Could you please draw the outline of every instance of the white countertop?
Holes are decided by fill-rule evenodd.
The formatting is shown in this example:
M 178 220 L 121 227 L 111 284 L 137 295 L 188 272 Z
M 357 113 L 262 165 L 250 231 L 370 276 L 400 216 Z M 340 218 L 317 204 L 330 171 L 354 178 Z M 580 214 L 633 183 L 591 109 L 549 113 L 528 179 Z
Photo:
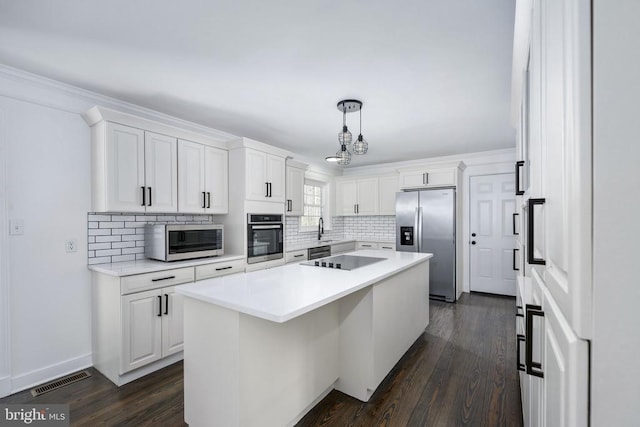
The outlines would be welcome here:
M 165 262 L 149 259 L 102 264 L 96 264 L 87 266 L 90 270 L 118 277 L 147 273 L 185 267 L 225 262 L 244 259 L 243 255 L 226 254 L 220 256 L 181 261 Z
M 292 263 L 279 267 L 247 273 L 241 273 L 199 281 L 195 283 L 178 286 L 175 291 L 186 296 L 274 322 L 282 323 L 327 304 L 431 258 L 432 254 L 404 252 L 394 252 L 379 250 L 364 250 L 348 253 L 354 255 L 387 258 L 383 261 L 349 271 L 302 265 L 297 263 Z

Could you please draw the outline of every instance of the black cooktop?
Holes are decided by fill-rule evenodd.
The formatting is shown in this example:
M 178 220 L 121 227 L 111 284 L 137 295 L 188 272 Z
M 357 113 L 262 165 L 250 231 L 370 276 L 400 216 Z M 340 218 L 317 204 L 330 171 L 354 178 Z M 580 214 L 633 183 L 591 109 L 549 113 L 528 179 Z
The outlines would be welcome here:
M 385 260 L 386 258 L 369 257 L 352 255 L 338 255 L 300 263 L 304 265 L 346 270 L 351 270 L 365 266 L 374 263 Z

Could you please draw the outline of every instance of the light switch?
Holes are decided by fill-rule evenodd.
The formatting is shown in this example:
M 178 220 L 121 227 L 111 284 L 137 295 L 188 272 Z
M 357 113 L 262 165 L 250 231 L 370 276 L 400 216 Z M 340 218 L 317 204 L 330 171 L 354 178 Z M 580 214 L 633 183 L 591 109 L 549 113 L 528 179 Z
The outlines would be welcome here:
M 23 235 L 24 233 L 24 224 L 23 220 L 19 219 L 12 219 L 14 220 L 10 220 L 10 235 Z

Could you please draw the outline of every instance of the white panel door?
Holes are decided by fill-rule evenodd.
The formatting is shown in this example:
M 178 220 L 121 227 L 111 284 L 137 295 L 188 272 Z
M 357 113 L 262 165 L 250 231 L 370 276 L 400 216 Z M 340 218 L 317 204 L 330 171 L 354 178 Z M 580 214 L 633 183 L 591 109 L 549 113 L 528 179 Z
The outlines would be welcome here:
M 161 329 L 162 325 L 161 316 L 161 294 L 159 290 L 153 290 L 126 295 L 121 297 L 122 311 L 122 352 L 120 374 L 127 372 L 162 358 L 161 339 Z
M 357 180 L 340 180 L 336 181 L 336 215 L 341 216 L 351 216 L 356 215 L 357 193 Z
M 281 157 L 271 155 L 267 155 L 267 181 L 270 184 L 268 201 L 284 203 L 286 190 L 285 185 L 285 159 Z
M 591 337 L 591 178 L 590 68 L 590 20 L 588 3 L 577 0 L 542 0 L 540 10 L 542 17 L 542 67 L 543 75 L 542 106 L 543 116 L 542 161 L 541 165 L 545 204 L 535 212 L 536 227 L 543 227 L 544 235 L 535 234 L 536 251 L 545 262 L 543 278 L 547 287 L 571 325 L 582 338 Z
M 475 291 L 516 296 L 516 271 L 514 267 L 514 257 L 517 265 L 516 237 L 513 233 L 512 222 L 513 214 L 516 210 L 515 203 L 515 183 L 513 174 L 500 174 L 496 175 L 477 176 L 471 177 L 470 204 L 470 272 L 470 291 Z
M 378 215 L 379 209 L 378 207 L 379 199 L 378 178 L 367 178 L 357 180 L 357 206 L 356 211 L 358 215 Z
M 390 176 L 381 176 L 379 179 L 379 215 L 395 215 L 395 208 L 396 194 L 399 190 L 399 179 L 397 175 Z
M 204 212 L 212 214 L 228 213 L 228 151 L 205 146 L 204 151 L 205 165 L 204 169 L 205 173 L 206 207 Z
M 107 202 L 106 211 L 141 212 L 145 211 L 142 194 L 145 189 L 144 164 L 144 132 L 138 129 L 113 123 L 107 123 L 106 131 L 107 135 L 107 158 L 106 162 L 107 168 Z
M 287 167 L 286 186 L 286 199 L 287 203 L 285 206 L 286 215 L 291 216 L 301 216 L 303 213 L 303 202 L 304 180 L 304 170 L 293 167 Z
M 184 213 L 203 213 L 206 200 L 206 195 L 204 182 L 205 166 L 205 160 L 204 146 L 190 141 L 178 140 L 178 202 L 179 212 Z
M 267 170 L 267 154 L 260 151 L 252 150 L 247 148 L 245 151 L 246 155 L 245 159 L 246 163 L 246 195 L 247 199 L 256 200 L 267 200 L 268 189 Z
M 147 193 L 146 202 L 146 212 L 177 212 L 178 208 L 177 183 L 178 178 L 177 173 L 177 140 L 174 138 L 149 132 L 144 132 L 145 144 L 145 184 Z
M 182 351 L 184 346 L 183 319 L 183 295 L 175 293 L 175 287 L 162 288 L 162 301 L 163 305 L 162 310 L 162 356 L 164 357 Z

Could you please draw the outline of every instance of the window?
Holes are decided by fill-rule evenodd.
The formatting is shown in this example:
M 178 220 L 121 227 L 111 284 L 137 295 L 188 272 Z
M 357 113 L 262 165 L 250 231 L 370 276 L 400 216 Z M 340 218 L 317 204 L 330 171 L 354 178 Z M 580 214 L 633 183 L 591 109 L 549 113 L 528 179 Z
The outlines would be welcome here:
M 323 204 L 323 187 L 318 183 L 305 182 L 304 186 L 303 207 L 303 215 L 300 221 L 300 228 L 316 227 L 322 214 Z

